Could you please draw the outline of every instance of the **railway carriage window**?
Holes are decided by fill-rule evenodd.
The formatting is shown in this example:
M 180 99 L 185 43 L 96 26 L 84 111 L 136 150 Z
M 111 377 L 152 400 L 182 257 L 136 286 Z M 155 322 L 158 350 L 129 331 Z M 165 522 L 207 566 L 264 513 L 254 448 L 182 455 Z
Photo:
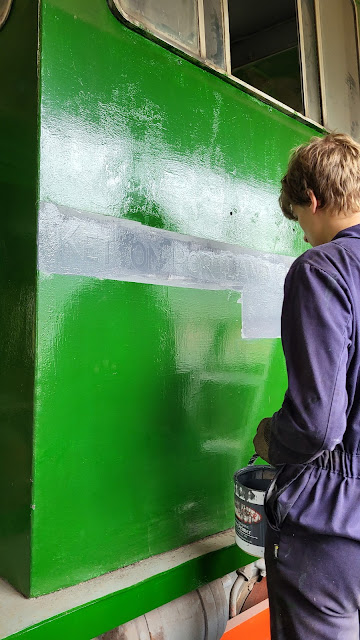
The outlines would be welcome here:
M 228 29 L 226 0 L 107 0 L 116 14 L 138 27 L 142 27 L 151 32 L 166 42 L 171 43 L 222 70 L 229 69 L 229 54 L 225 45 L 226 40 L 225 33 Z
M 300 112 L 304 112 L 303 106 L 299 54 L 296 6 L 295 0 L 259 0 L 253 3 L 229 0 L 229 14 L 231 57 L 232 74 L 265 93 Z
M 344 131 L 360 140 L 360 82 L 356 0 L 261 0 L 251 3 L 245 0 L 107 0 L 116 15 L 131 25 L 153 33 L 158 39 L 166 42 L 221 71 L 233 76 L 328 128 Z M 11 0 L 0 0 L 0 21 L 2 8 L 11 5 Z
M 159 33 L 170 39 L 183 45 L 187 48 L 194 52 L 198 50 L 199 35 L 198 22 L 197 3 L 192 0 L 181 0 L 177 2 L 166 0 L 121 0 L 121 5 L 123 9 L 130 18 L 134 19 L 145 26 L 149 26 L 151 30 L 155 29 Z

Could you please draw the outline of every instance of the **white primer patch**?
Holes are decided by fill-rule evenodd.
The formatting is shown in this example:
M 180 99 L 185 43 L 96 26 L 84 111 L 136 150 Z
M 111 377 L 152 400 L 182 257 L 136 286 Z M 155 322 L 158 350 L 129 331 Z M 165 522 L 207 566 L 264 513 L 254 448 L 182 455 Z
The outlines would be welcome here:
M 248 339 L 280 337 L 281 315 L 284 279 L 294 259 L 286 256 L 245 249 L 239 246 L 186 235 L 146 226 L 141 223 L 107 216 L 83 212 L 43 201 L 40 205 L 38 269 L 45 274 L 79 275 L 103 279 L 137 282 L 159 285 L 212 290 L 233 290 L 243 293 L 240 301 L 243 305 L 242 322 L 242 337 Z

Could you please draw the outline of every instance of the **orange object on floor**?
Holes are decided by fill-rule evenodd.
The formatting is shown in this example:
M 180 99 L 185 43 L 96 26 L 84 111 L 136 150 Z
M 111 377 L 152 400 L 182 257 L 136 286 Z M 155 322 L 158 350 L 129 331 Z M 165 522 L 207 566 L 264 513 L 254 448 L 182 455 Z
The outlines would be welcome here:
M 270 629 L 270 618 L 269 613 L 268 600 L 265 600 L 235 617 L 229 621 L 224 634 L 220 640 L 271 640 Z

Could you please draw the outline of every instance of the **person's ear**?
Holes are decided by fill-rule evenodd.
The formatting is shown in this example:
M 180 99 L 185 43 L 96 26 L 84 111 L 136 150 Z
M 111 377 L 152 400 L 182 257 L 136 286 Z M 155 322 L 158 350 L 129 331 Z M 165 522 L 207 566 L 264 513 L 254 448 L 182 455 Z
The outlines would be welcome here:
M 308 193 L 310 200 L 310 205 L 311 211 L 314 215 L 320 206 L 320 204 L 317 199 L 313 191 L 310 189 L 308 192 Z

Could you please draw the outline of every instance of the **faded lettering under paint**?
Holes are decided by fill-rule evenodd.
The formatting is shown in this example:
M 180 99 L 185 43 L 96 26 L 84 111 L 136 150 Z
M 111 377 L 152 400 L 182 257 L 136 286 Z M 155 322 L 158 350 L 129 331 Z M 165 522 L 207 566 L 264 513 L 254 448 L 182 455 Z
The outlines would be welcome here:
M 284 279 L 293 259 L 287 256 L 266 253 L 242 248 L 235 245 L 194 237 L 146 226 L 136 222 L 102 215 L 86 213 L 45 202 L 40 204 L 38 265 L 40 271 L 49 274 L 80 275 L 102 279 L 138 282 L 169 286 L 240 291 L 242 295 L 243 315 L 242 338 L 275 338 L 280 336 L 280 322 Z

